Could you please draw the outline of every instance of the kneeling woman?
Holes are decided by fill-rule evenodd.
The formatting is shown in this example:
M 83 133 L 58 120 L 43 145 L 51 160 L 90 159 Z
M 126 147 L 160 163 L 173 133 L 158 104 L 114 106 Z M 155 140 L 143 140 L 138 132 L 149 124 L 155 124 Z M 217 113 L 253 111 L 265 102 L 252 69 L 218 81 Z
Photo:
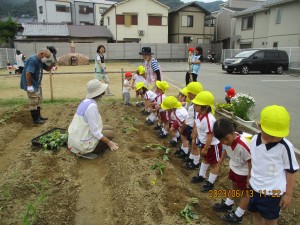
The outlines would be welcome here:
M 119 148 L 117 144 L 111 141 L 114 136 L 113 132 L 109 126 L 103 126 L 101 116 L 99 112 L 97 103 L 100 98 L 104 95 L 108 85 L 103 83 L 96 79 L 87 82 L 87 91 L 88 93 L 86 97 L 79 105 L 71 123 L 68 129 L 68 147 L 72 152 L 78 156 L 90 159 L 95 159 L 98 155 L 97 153 L 103 149 L 103 143 L 109 146 L 110 150 L 116 150 Z

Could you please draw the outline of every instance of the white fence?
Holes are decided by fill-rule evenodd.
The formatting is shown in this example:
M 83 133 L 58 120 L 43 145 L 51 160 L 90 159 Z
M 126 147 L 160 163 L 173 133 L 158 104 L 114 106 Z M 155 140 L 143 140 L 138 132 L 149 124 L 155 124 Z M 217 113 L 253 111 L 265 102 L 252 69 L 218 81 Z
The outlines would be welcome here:
M 279 47 L 278 50 L 282 50 L 286 51 L 289 57 L 289 68 L 292 69 L 300 69 L 300 47 Z M 224 59 L 233 57 L 237 54 L 248 49 L 223 49 L 222 51 L 221 58 L 221 62 L 225 61 L 224 60 Z
M 155 58 L 160 59 L 172 61 L 181 60 L 186 60 L 188 56 L 188 47 L 196 47 L 199 45 L 193 44 L 158 44 L 150 43 L 152 44 L 138 43 L 74 43 L 76 52 L 83 54 L 87 56 L 92 60 L 96 57 L 96 50 L 98 45 L 103 44 L 106 48 L 106 53 L 105 58 L 108 60 L 140 60 L 141 58 L 138 53 L 141 51 L 142 47 L 151 47 L 151 48 Z M 27 57 L 38 52 L 38 50 L 46 47 L 47 46 L 54 46 L 57 50 L 57 57 L 62 56 L 71 52 L 70 44 L 68 43 L 57 42 L 53 43 L 49 42 L 17 42 L 14 49 L 0 49 L 0 68 L 3 68 L 9 61 L 12 65 L 14 63 L 14 59 L 15 49 L 19 50 Z M 200 45 L 203 49 L 204 57 L 206 57 L 209 51 L 214 51 L 216 54 L 216 59 L 220 59 L 222 51 L 222 44 L 202 44 Z

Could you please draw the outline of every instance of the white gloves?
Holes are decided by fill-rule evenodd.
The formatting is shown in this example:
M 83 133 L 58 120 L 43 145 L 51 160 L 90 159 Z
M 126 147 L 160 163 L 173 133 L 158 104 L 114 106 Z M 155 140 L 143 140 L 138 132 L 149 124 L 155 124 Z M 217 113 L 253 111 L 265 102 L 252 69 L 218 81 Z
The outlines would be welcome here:
M 116 150 L 120 149 L 119 148 L 118 144 L 115 143 L 111 141 L 107 144 L 112 151 Z
M 33 86 L 27 86 L 27 91 L 30 92 L 34 92 L 34 90 Z

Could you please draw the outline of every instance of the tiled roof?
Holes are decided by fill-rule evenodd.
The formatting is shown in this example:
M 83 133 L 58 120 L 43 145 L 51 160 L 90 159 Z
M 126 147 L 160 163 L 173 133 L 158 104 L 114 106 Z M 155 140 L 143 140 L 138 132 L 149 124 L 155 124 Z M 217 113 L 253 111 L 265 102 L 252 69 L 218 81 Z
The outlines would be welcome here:
M 58 36 L 62 37 L 64 36 L 68 36 L 69 34 L 68 28 L 66 24 L 46 24 L 38 23 L 36 24 L 26 24 L 24 25 L 24 29 L 23 36 L 53 36 L 58 37 Z
M 195 2 L 192 2 L 186 3 L 180 6 L 169 11 L 169 13 L 175 12 L 179 11 L 188 6 L 194 6 L 204 11 L 206 15 L 209 15 L 210 13 L 209 11 L 202 7 L 199 3 L 194 1 Z
M 111 38 L 112 36 L 111 32 L 108 30 L 106 26 L 98 26 L 80 25 L 68 25 L 69 31 L 71 37 L 106 37 Z
M 238 12 L 241 11 L 245 10 L 245 8 L 241 8 L 227 7 L 223 7 L 228 9 L 229 9 L 229 10 Z
M 297 1 L 298 0 L 266 0 L 266 1 L 259 3 L 258 4 L 254 6 L 244 10 L 240 12 L 236 12 L 234 15 L 234 17 L 242 15 L 251 14 L 249 13 L 257 12 L 265 10 L 270 7 L 273 6 L 281 4 L 285 4 L 285 3 Z
M 106 37 L 111 38 L 112 36 L 111 32 L 108 30 L 106 26 L 100 26 L 82 25 L 78 25 L 56 24 L 44 24 L 41 23 L 37 24 L 25 24 L 24 29 L 23 36 L 33 36 L 40 37 L 38 36 L 57 37 L 84 37 L 88 38 L 93 37 Z
M 237 16 L 249 14 L 253 12 L 263 11 L 264 10 L 263 6 L 265 2 L 261 2 L 257 4 L 242 11 L 234 13 L 233 17 L 234 16 L 235 17 Z

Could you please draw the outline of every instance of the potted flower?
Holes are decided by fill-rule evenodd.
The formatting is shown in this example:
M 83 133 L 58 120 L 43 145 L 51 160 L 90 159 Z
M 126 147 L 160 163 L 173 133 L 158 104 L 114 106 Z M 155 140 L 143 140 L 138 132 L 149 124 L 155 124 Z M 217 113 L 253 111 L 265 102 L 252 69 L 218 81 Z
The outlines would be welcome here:
M 233 105 L 230 103 L 218 103 L 217 101 L 216 105 L 216 109 L 223 112 L 228 115 L 232 115 L 233 109 Z
M 247 94 L 238 93 L 232 100 L 231 102 L 233 107 L 233 116 L 237 117 L 237 119 L 241 119 L 243 121 L 241 122 L 249 121 L 253 122 L 255 121 L 251 121 L 251 117 L 250 115 L 254 109 L 255 107 L 255 102 L 254 98 Z

